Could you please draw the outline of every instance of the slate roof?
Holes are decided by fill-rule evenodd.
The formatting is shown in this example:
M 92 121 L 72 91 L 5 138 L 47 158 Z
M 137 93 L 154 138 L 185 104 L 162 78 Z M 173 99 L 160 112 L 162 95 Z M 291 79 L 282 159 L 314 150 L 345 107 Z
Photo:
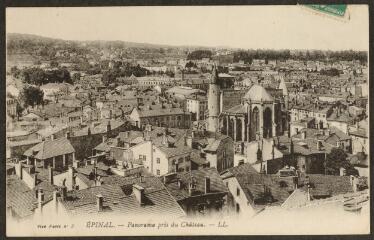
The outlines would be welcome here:
M 292 193 L 293 189 L 292 179 L 288 178 L 280 178 L 278 175 L 262 174 L 259 173 L 251 167 L 249 163 L 246 163 L 241 165 L 231 168 L 223 172 L 221 175 L 223 179 L 232 177 L 236 178 L 250 204 L 255 208 L 260 208 L 266 205 L 281 205 L 289 196 Z M 269 202 L 262 200 L 264 193 L 265 186 L 269 189 L 273 200 Z M 282 181 L 286 182 L 286 184 L 283 188 L 280 183 Z
M 252 85 L 251 87 L 245 95 L 244 98 L 247 99 L 258 102 L 263 101 L 267 101 L 271 102 L 275 100 L 273 98 L 264 87 L 254 84 L 256 85 Z
M 204 149 L 205 152 L 216 152 L 218 149 L 223 139 L 229 138 L 229 136 L 224 135 L 220 135 L 216 138 L 207 138 L 208 144 Z
M 75 150 L 68 139 L 66 138 L 57 138 L 59 139 L 44 141 L 30 148 L 24 152 L 25 157 L 26 156 L 33 157 L 37 159 L 43 160 L 54 157 L 59 156 L 66 154 L 74 153 L 76 151 Z M 34 156 L 34 152 L 36 153 Z
M 225 110 L 224 113 L 233 114 L 245 114 L 246 112 L 246 111 L 245 107 L 242 104 L 234 106 L 229 109 Z

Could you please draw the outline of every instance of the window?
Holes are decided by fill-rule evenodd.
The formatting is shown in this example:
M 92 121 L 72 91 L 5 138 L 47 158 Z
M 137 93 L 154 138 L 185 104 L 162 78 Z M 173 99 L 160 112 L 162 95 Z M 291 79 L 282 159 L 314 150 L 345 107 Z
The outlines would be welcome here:
M 183 158 L 179 158 L 178 161 L 178 163 L 183 163 Z
M 185 159 L 186 162 L 189 162 L 190 160 L 190 156 L 186 156 Z
M 160 163 L 160 158 L 156 158 L 156 161 L 159 165 Z
M 237 188 L 237 196 L 240 196 L 240 190 L 241 189 Z
M 237 202 L 236 204 L 236 212 L 239 213 L 240 211 L 240 206 Z
M 157 175 L 160 175 L 160 170 L 157 169 L 156 172 Z
M 190 168 L 188 167 L 186 167 L 186 172 L 189 172 L 190 170 Z

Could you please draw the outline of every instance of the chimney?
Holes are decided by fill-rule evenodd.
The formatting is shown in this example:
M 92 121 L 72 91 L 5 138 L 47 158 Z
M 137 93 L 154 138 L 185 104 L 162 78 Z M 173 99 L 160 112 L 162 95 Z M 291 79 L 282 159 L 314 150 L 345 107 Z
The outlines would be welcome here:
M 144 188 L 139 185 L 135 184 L 133 186 L 133 192 L 136 198 L 136 199 L 140 205 L 144 205 Z
M 87 135 L 91 135 L 91 128 L 89 126 L 87 130 Z
M 38 181 L 37 176 L 36 172 L 33 176 L 33 184 L 32 182 L 33 186 L 34 188 L 37 184 L 37 179 Z
M 317 149 L 318 151 L 322 151 L 322 142 L 323 141 L 319 140 L 317 142 Z
M 79 167 L 79 161 L 75 160 L 74 162 L 73 160 L 73 168 L 75 168 L 75 169 Z
M 38 206 L 41 212 L 42 208 L 42 204 L 44 203 L 44 194 L 43 189 L 40 188 L 38 191 Z
M 98 175 L 98 172 L 97 174 L 98 167 L 96 166 L 95 165 L 93 169 L 94 171 L 94 178 L 96 179 Z
M 66 132 L 66 138 L 69 139 L 70 139 L 70 132 L 68 132 L 70 131 Z
M 306 131 L 302 131 L 301 133 L 302 137 L 302 139 L 306 139 Z
M 66 200 L 67 196 L 67 187 L 66 186 L 62 186 L 61 189 L 61 196 L 62 200 Z
M 54 136 L 54 134 L 51 134 L 51 137 L 50 137 L 52 141 L 55 139 Z
M 106 129 L 108 134 L 111 130 L 111 125 L 110 121 L 108 121 L 107 128 Z
M 34 166 L 30 166 L 28 169 L 28 172 L 30 175 L 35 173 L 35 167 Z
M 182 189 L 183 185 L 182 186 L 182 182 L 179 178 L 177 181 L 178 188 L 181 189 Z
M 190 181 L 188 189 L 189 191 L 189 196 L 193 196 L 192 195 L 195 189 L 195 185 L 192 181 L 191 183 Z
M 140 175 L 140 183 L 144 183 L 145 181 L 144 180 L 144 176 L 142 175 Z
M 110 109 L 109 114 L 109 119 L 112 119 L 113 115 L 112 109 Z
M 168 144 L 166 133 L 165 131 L 162 137 L 162 145 L 167 146 Z
M 53 169 L 54 168 L 50 167 L 48 169 L 48 179 L 51 185 L 55 184 L 54 183 L 53 178 Z
M 83 116 L 80 116 L 80 123 L 83 124 Z
M 169 183 L 177 177 L 177 173 L 169 173 L 171 174 L 166 174 L 163 176 L 163 180 L 164 184 L 165 184 Z
M 16 173 L 19 178 L 22 179 L 22 169 L 23 167 L 21 162 L 18 162 L 16 165 Z
M 107 136 L 106 135 L 102 135 L 102 143 L 103 143 L 107 140 Z
M 58 211 L 58 198 L 59 194 L 57 190 L 53 191 L 53 201 L 55 205 L 55 213 L 59 212 Z
M 307 201 L 311 201 L 310 189 L 310 185 L 308 183 L 307 188 Z
M 209 193 L 210 191 L 210 179 L 207 175 L 205 178 L 205 194 Z
M 99 195 L 96 195 L 96 201 L 97 211 L 99 212 L 103 210 L 103 196 L 101 194 L 97 194 Z
M 176 174 L 178 171 L 178 163 L 176 161 L 175 166 L 175 170 L 174 168 Z
M 74 176 L 74 168 L 71 166 L 69 166 L 68 173 L 68 184 L 67 182 L 69 189 L 69 190 L 73 190 L 75 185 Z

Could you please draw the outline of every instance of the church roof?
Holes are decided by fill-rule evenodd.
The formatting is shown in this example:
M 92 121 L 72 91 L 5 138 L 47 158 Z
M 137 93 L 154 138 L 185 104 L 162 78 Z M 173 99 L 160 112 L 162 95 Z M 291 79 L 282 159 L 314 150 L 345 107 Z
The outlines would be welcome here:
M 283 95 L 288 95 L 288 90 L 286 84 L 284 80 L 284 78 L 282 78 L 279 85 L 279 89 L 282 89 Z
M 273 97 L 271 96 L 265 88 L 261 86 L 256 84 L 257 85 L 253 85 L 246 94 L 245 93 L 244 99 L 249 99 L 252 101 L 274 101 Z

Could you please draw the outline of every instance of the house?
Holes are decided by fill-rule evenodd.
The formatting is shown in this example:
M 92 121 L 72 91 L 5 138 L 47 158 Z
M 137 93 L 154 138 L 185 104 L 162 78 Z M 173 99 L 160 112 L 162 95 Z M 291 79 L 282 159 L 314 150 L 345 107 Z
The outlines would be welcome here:
M 129 117 L 135 127 L 141 128 L 148 124 L 156 126 L 165 126 L 183 128 L 189 128 L 191 123 L 191 117 L 190 113 L 185 111 L 180 108 L 169 108 L 153 109 L 150 105 L 150 108 L 146 109 L 133 108 L 133 109 Z
M 368 127 L 368 123 L 367 119 L 365 119 L 360 122 L 356 122 L 355 126 L 350 127 L 349 131 L 349 135 L 352 139 L 352 154 L 356 154 L 362 152 L 366 153 L 367 155 L 369 152 L 369 144 Z
M 55 169 L 65 169 L 68 165 L 72 164 L 75 159 L 75 151 L 68 138 L 59 138 L 57 139 L 44 141 L 30 148 L 24 152 L 24 156 L 27 156 L 27 165 L 32 165 L 37 167 L 48 168 L 48 166 L 52 166 Z
M 232 138 L 226 135 L 220 135 L 217 137 L 213 138 L 209 138 L 207 139 L 208 145 L 202 150 L 205 154 L 207 162 L 209 162 L 209 166 L 215 168 L 220 172 L 228 168 L 230 168 L 234 166 L 234 146 Z
M 186 107 L 187 111 L 191 113 L 191 119 L 192 121 L 205 120 L 206 117 L 205 114 L 208 108 L 207 107 L 207 97 L 205 96 L 198 95 L 194 95 L 190 97 L 187 97 L 186 100 Z
M 239 215 L 253 217 L 268 206 L 278 206 L 285 202 L 286 200 L 295 188 L 294 180 L 292 176 L 282 177 L 275 175 L 260 174 L 252 167 L 250 163 L 247 163 L 228 169 L 220 174 L 223 181 L 229 190 L 229 201 L 233 211 L 234 212 Z
M 57 101 L 60 96 L 68 95 L 69 94 L 69 90 L 72 86 L 70 84 L 64 83 L 49 83 L 42 85 L 40 88 L 43 92 L 44 93 L 43 98 L 44 100 Z
M 185 172 L 171 173 L 160 177 L 165 185 L 167 189 L 186 213 L 189 216 L 201 217 L 206 216 L 211 216 L 215 214 L 223 214 L 224 212 L 228 190 L 224 184 L 220 176 L 215 168 L 203 168 L 205 169 L 193 170 L 190 172 Z
M 243 149 L 244 161 L 238 164 L 246 163 L 250 163 L 253 168 L 258 172 L 264 172 L 269 174 L 273 174 L 283 167 L 283 153 L 279 150 L 277 145 L 275 144 L 275 140 L 271 139 L 263 139 L 254 141 L 244 144 Z
M 313 139 L 317 139 L 323 141 L 323 143 L 328 144 L 332 147 L 340 148 L 349 153 L 351 152 L 352 143 L 351 142 L 351 137 L 346 134 L 338 129 L 334 127 L 330 127 L 329 129 L 320 130 L 316 129 L 306 128 L 300 130 L 299 133 L 293 136 L 294 139 L 304 139 L 308 138 Z
M 6 179 L 6 197 L 7 220 L 15 220 L 19 222 L 28 220 L 32 220 L 37 216 L 41 214 L 40 207 L 43 203 L 51 201 L 53 197 L 53 193 L 56 188 L 49 182 L 47 169 L 35 168 L 35 166 L 27 165 L 21 162 L 17 162 L 13 167 L 14 171 L 8 171 L 12 174 L 7 174 Z
M 358 172 L 359 174 L 359 176 L 369 177 L 369 158 L 367 154 L 364 153 L 366 152 L 358 152 L 357 154 L 349 156 L 348 158 L 350 162 Z

